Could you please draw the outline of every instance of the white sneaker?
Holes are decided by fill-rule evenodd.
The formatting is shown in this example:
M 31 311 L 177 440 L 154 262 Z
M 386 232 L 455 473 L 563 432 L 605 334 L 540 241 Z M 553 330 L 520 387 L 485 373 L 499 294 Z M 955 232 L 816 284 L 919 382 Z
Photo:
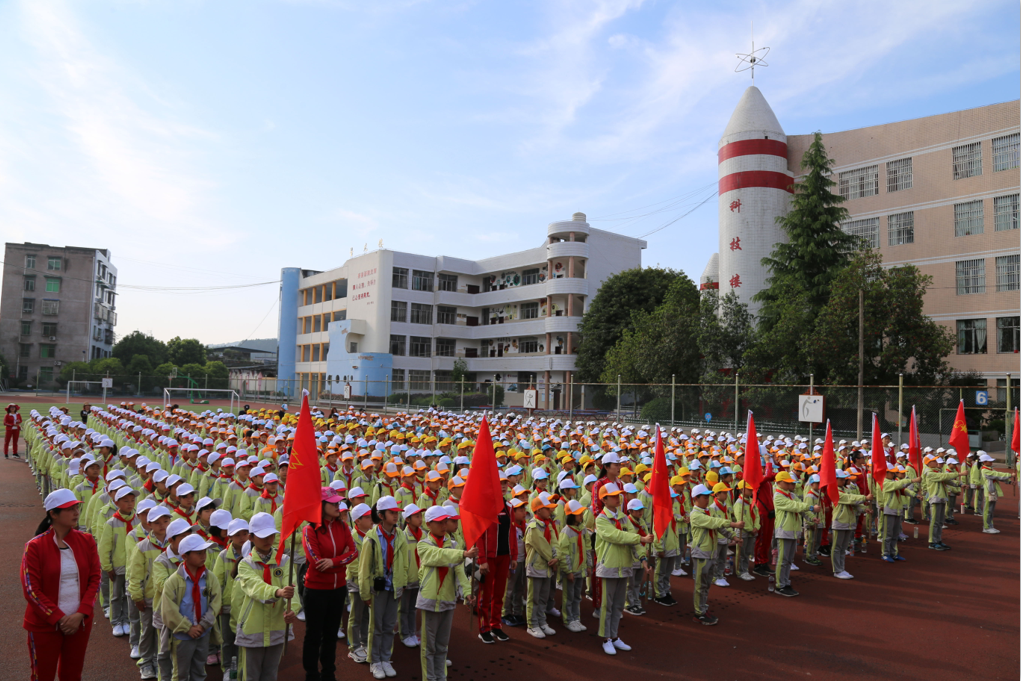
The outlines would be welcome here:
M 452 667 L 453 664 L 451 660 L 448 658 L 445 663 L 448 668 Z
M 554 607 L 547 610 L 547 614 L 552 616 L 555 617 L 560 617 L 562 612 Z
M 612 641 L 608 640 L 604 640 L 602 647 L 605 654 L 612 655 L 616 655 L 616 649 Z
M 109 608 L 104 608 L 103 611 L 104 617 L 108 620 L 110 616 L 110 612 Z
M 408 648 L 412 648 L 416 647 L 415 638 L 410 636 L 402 639 L 402 643 Z
M 123 636 L 124 632 L 122 626 L 118 624 L 112 625 L 112 635 L 115 637 L 119 637 Z
M 542 639 L 545 638 L 545 634 L 542 629 L 538 628 L 526 628 L 526 633 L 538 639 Z
M 677 568 L 671 572 L 672 577 L 673 576 L 680 577 L 686 576 L 688 573 L 681 568 Z
M 343 627 L 342 627 L 338 629 L 338 633 L 337 636 L 338 640 L 343 639 L 346 637 Z
M 415 643 L 416 647 L 420 645 L 421 645 L 421 637 L 417 635 L 413 636 Z
M 845 571 L 835 574 L 835 578 L 846 580 L 853 579 L 853 575 L 852 575 Z
M 157 674 L 152 666 L 147 665 L 147 666 L 142 667 L 140 671 L 141 679 L 145 681 L 157 678 Z
M 547 636 L 551 636 L 556 634 L 556 631 L 549 626 L 548 624 L 544 624 L 541 628 L 542 632 Z
M 300 621 L 306 621 L 305 613 L 302 609 L 296 616 L 296 618 Z
M 798 566 L 792 563 L 791 562 L 790 569 L 792 571 L 796 571 L 800 569 Z
M 984 530 L 984 532 L 991 534 L 999 534 L 1000 532 L 998 529 L 994 528 L 989 528 L 988 530 Z
M 395 677 L 397 674 L 390 661 L 385 661 L 380 664 L 386 677 Z
M 364 648 L 359 647 L 348 652 L 348 656 L 355 662 L 361 664 L 367 662 L 367 656 L 366 652 Z
M 136 646 L 132 646 L 130 653 L 130 659 L 136 660 L 142 658 L 140 653 L 139 648 L 136 644 Z
M 626 651 L 630 651 L 631 647 L 622 641 L 622 640 L 618 638 L 612 641 L 613 647 L 619 650 Z
M 745 581 L 752 581 L 756 578 L 754 576 L 747 572 L 746 572 L 739 574 L 739 578 Z
M 588 629 L 578 621 L 574 621 L 567 624 L 566 627 L 569 631 L 576 633 L 580 633 Z
M 714 581 L 714 584 L 719 587 L 728 587 L 730 586 L 729 582 L 726 579 L 722 578 Z
M 375 679 L 385 679 L 386 675 L 381 664 L 377 663 L 371 663 L 370 666 L 370 671 L 372 675 Z

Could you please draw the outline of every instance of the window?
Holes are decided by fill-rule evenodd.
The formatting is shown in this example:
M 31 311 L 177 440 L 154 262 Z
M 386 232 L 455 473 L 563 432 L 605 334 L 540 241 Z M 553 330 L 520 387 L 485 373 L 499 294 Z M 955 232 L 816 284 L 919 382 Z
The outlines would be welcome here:
M 409 370 L 410 390 L 426 391 L 431 389 L 431 372 L 428 370 Z
M 36 265 L 36 255 L 26 255 L 25 262 L 25 269 L 35 269 Z
M 1021 345 L 1021 337 L 1019 337 L 1019 331 L 1021 331 L 1021 317 L 1016 316 L 997 318 L 997 353 L 1018 353 Z
M 539 283 L 539 271 L 538 267 L 533 269 L 527 269 L 523 271 L 522 278 L 522 285 L 530 285 Z
M 46 384 L 52 382 L 53 378 L 53 367 L 40 367 L 38 377 L 40 385 Z
M 458 277 L 456 275 L 444 274 L 438 274 L 438 286 L 440 291 L 456 292 L 457 290 Z
M 953 148 L 953 180 L 961 179 L 981 175 L 982 167 L 981 144 L 978 142 Z
M 860 248 L 879 248 L 879 218 L 869 218 L 867 219 L 855 220 L 846 222 L 841 225 L 844 232 L 860 239 Z
M 539 303 L 537 302 L 521 303 L 521 319 L 537 319 L 539 316 Z
M 407 351 L 406 348 L 406 337 L 402 335 L 390 335 L 390 354 L 396 356 L 405 356 Z
M 407 322 L 407 302 L 401 301 L 391 301 L 391 322 Z
M 427 337 L 418 337 L 412 336 L 410 339 L 410 357 L 430 357 L 432 349 L 431 344 L 431 338 Z
M 313 332 L 322 332 L 321 316 L 317 315 L 313 319 Z
M 436 338 L 436 356 L 447 357 L 455 357 L 456 343 L 455 339 L 449 338 Z
M 985 261 L 981 259 L 964 261 L 957 261 L 956 266 L 957 295 L 963 295 L 981 293 L 985 293 Z
M 19 353 L 21 358 L 30 358 L 32 345 L 28 344 L 21 343 L 23 344 L 19 344 Z
M 55 358 L 56 350 L 56 346 L 52 344 L 40 344 L 40 358 L 45 359 L 50 359 Z
M 42 335 L 48 337 L 57 335 L 57 323 L 42 323 Z
M 21 321 L 21 336 L 27 336 L 31 335 L 31 327 L 32 321 Z
M 341 321 L 346 320 L 346 310 L 341 310 L 333 312 L 333 321 Z
M 18 381 L 28 381 L 28 366 L 20 366 L 18 369 Z
M 24 298 L 23 301 L 23 307 L 22 309 L 23 313 L 33 313 L 35 300 L 30 298 Z
M 24 284 L 24 291 L 35 291 L 35 287 L 36 283 L 34 275 L 29 277 L 25 277 Z
M 430 305 L 415 303 L 411 303 L 411 323 L 422 324 L 432 324 L 432 306 Z
M 60 271 L 62 268 L 62 258 L 58 257 L 48 257 L 47 260 L 47 271 Z
M 1019 195 L 1015 194 L 993 198 L 994 211 L 995 231 L 1003 231 L 1019 229 Z
M 425 291 L 429 292 L 433 291 L 433 280 L 434 276 L 432 272 L 421 271 L 417 270 L 412 270 L 412 290 L 419 291 Z
M 349 344 L 349 354 L 356 354 L 358 351 L 358 343 L 355 341 L 351 341 Z M 312 361 L 317 361 L 318 357 L 315 356 L 318 353 L 314 351 L 314 360 Z M 318 350 L 318 348 L 315 349 Z
M 41 311 L 43 315 L 53 316 L 59 314 L 59 300 L 47 300 L 43 299 L 42 304 Z
M 405 387 L 405 369 L 392 369 L 392 375 L 391 386 L 393 390 L 399 389 L 403 390 Z
M 908 158 L 887 162 L 886 166 L 887 178 L 887 191 L 892 192 L 904 190 L 912 188 L 913 184 L 913 176 L 912 159 Z
M 1019 269 L 1021 269 L 1021 263 L 1019 263 L 1021 256 L 1016 254 L 1006 256 L 996 257 L 995 261 L 996 271 L 996 292 L 1019 291 Z
M 392 275 L 392 288 L 407 289 L 408 287 L 408 272 L 407 268 L 402 268 L 394 267 Z
M 519 341 L 519 352 L 523 354 L 538 353 L 538 340 L 535 338 L 524 338 Z
M 909 244 L 913 243 L 913 212 L 897 214 L 888 217 L 888 240 L 890 246 L 897 245 Z
M 60 279 L 56 278 L 52 278 L 46 277 L 46 292 L 53 293 L 60 293 Z
M 1021 140 L 1021 135 L 1017 133 L 993 139 L 992 144 L 994 172 L 1012 169 L 1019 167 L 1019 140 Z
M 983 201 L 979 200 L 954 205 L 954 213 L 955 235 L 957 237 L 979 234 L 983 233 Z
M 875 195 L 879 193 L 878 166 L 867 167 L 839 173 L 839 187 L 840 195 L 846 199 L 853 199 Z
M 971 320 L 957 320 L 958 346 L 958 354 L 985 354 L 987 351 L 987 332 L 986 319 L 975 319 Z
M 442 324 L 449 324 L 451 325 L 456 324 L 457 318 L 457 308 L 452 306 L 437 306 L 437 323 Z

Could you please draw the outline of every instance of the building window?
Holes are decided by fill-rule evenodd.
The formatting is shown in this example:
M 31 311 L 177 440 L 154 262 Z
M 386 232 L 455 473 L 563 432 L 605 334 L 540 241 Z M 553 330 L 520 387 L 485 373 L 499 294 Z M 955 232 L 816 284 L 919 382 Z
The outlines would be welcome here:
M 539 316 L 539 302 L 536 302 L 521 303 L 521 319 L 537 319 Z
M 30 358 L 32 345 L 28 344 L 21 343 L 23 344 L 19 344 L 19 353 L 21 358 Z
M 867 219 L 855 220 L 846 222 L 841 225 L 844 232 L 852 236 L 858 237 L 860 241 L 860 247 L 879 248 L 879 218 L 869 218 Z
M 25 269 L 35 269 L 36 265 L 36 255 L 26 255 L 25 260 Z
M 913 184 L 913 178 L 912 159 L 908 158 L 887 162 L 886 166 L 887 176 L 887 191 L 892 192 L 904 190 L 912 188 Z
M 399 389 L 403 390 L 405 387 L 405 370 L 394 368 L 392 372 L 391 388 L 395 390 Z
M 411 315 L 410 319 L 411 323 L 420 324 L 432 324 L 432 313 L 433 307 L 430 305 L 415 303 L 411 303 Z
M 53 380 L 53 367 L 40 367 L 38 376 L 40 385 L 51 383 Z
M 432 350 L 432 339 L 429 337 L 418 337 L 412 336 L 410 340 L 410 357 L 430 357 Z
M 28 276 L 30 277 L 25 277 L 24 282 L 24 291 L 35 291 L 36 282 L 34 276 Z
M 23 302 L 22 313 L 33 313 L 35 300 L 30 298 L 24 298 Z
M 47 260 L 47 271 L 60 271 L 62 264 L 62 258 L 58 257 L 48 257 Z
M 1021 263 L 1019 263 L 1020 255 L 1012 255 L 996 257 L 995 261 L 996 271 L 996 292 L 1013 291 L 1019 291 L 1019 269 L 1021 269 Z
M 42 323 L 42 335 L 46 337 L 51 337 L 57 335 L 57 323 Z
M 431 372 L 428 370 L 409 370 L 410 391 L 426 391 L 431 390 Z
M 313 319 L 313 332 L 322 332 L 321 316 L 317 315 Z
M 888 216 L 888 240 L 890 246 L 897 245 L 909 244 L 913 243 L 913 212 L 907 212 Z
M 451 325 L 456 324 L 457 318 L 457 308 L 452 306 L 437 306 L 437 323 Z
M 971 320 L 957 320 L 958 346 L 958 354 L 985 354 L 987 351 L 987 319 L 973 319 Z
M 523 270 L 522 277 L 522 284 L 525 285 L 539 284 L 539 271 L 538 267 L 533 269 L 529 269 Z
M 1019 195 L 1015 194 L 993 198 L 994 211 L 995 231 L 1003 231 L 1019 229 Z
M 347 309 L 333 312 L 333 321 L 341 321 L 346 320 L 346 310 Z
M 957 237 L 980 234 L 983 233 L 983 220 L 984 216 L 983 205 L 983 201 L 979 200 L 954 205 L 955 236 Z
M 1019 148 L 1021 148 L 1021 134 L 1016 133 L 1011 135 L 995 138 L 992 141 L 994 172 L 1014 169 L 1019 167 Z
M 21 336 L 27 336 L 31 335 L 31 327 L 32 321 L 21 321 Z
M 396 356 L 406 356 L 406 337 L 402 335 L 392 335 L 390 337 L 390 354 Z
M 1021 345 L 1021 338 L 1019 338 L 1019 331 L 1021 331 L 1021 317 L 1015 316 L 997 318 L 997 352 L 1002 353 L 1018 353 Z
M 435 352 L 436 356 L 447 357 L 455 357 L 456 343 L 455 339 L 449 338 L 436 338 L 436 350 Z
M 853 199 L 875 195 L 879 193 L 878 166 L 867 167 L 839 173 L 839 189 L 841 196 L 847 199 Z
M 404 268 L 394 267 L 392 275 L 392 288 L 407 289 L 408 287 L 408 269 Z
M 412 290 L 418 291 L 433 292 L 433 282 L 434 276 L 432 272 L 421 271 L 417 270 L 412 270 Z
M 391 302 L 391 322 L 407 322 L 407 302 L 395 300 Z
M 45 359 L 51 359 L 55 358 L 56 352 L 56 346 L 52 344 L 40 344 L 40 358 Z
M 538 340 L 535 338 L 524 338 L 519 341 L 519 352 L 523 354 L 533 354 L 539 352 L 538 345 Z
M 982 175 L 982 168 L 981 142 L 974 143 L 953 148 L 953 177 L 955 180 Z
M 458 277 L 456 275 L 446 274 L 438 274 L 438 286 L 440 291 L 457 292 Z
M 963 295 L 981 293 L 985 293 L 985 263 L 984 259 L 976 259 L 974 260 L 960 261 L 956 262 L 957 295 Z

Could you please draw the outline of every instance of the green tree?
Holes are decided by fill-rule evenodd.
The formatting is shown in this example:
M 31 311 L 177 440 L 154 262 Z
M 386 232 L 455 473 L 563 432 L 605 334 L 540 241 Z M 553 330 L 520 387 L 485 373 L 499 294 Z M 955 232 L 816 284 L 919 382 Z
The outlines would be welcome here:
M 845 199 L 832 191 L 836 183 L 831 179 L 833 164 L 824 147 L 821 133 L 816 133 L 814 140 L 802 158 L 801 169 L 806 172 L 803 180 L 795 184 L 790 211 L 777 219 L 787 237 L 787 242 L 775 244 L 770 256 L 762 259 L 762 264 L 770 270 L 766 288 L 755 295 L 753 299 L 763 303 L 760 318 L 767 328 L 777 323 L 781 311 L 776 304 L 786 290 L 794 287 L 804 292 L 811 312 L 816 312 L 823 307 L 828 299 L 833 278 L 848 262 L 849 254 L 858 244 L 857 240 L 844 232 L 839 223 L 847 218 L 847 210 L 840 205 Z
M 717 383 L 724 379 L 724 369 L 740 371 L 744 368 L 746 354 L 751 346 L 754 336 L 753 318 L 746 304 L 742 303 L 733 290 L 721 298 L 717 289 L 707 289 L 701 293 L 697 344 L 701 357 L 700 381 L 706 383 Z
M 152 336 L 137 330 L 122 337 L 113 347 L 112 354 L 123 363 L 129 363 L 137 355 L 142 355 L 148 358 L 151 366 L 157 366 L 167 361 L 168 349 L 166 344 Z
M 204 368 L 204 372 L 209 379 L 208 384 L 208 388 L 225 389 L 229 388 L 229 369 L 222 361 L 208 361 Z
M 59 380 L 62 385 L 66 385 L 67 382 L 73 380 L 93 380 L 89 363 L 85 362 L 70 362 L 62 366 L 59 376 Z
M 92 360 L 89 365 L 92 374 L 100 376 L 120 377 L 124 375 L 125 371 L 120 359 L 113 357 Z
M 187 364 L 199 364 L 204 366 L 207 360 L 206 349 L 204 345 L 197 339 L 183 339 L 178 336 L 170 340 L 167 345 L 168 352 L 167 356 L 168 360 L 178 366 L 182 367 Z
M 462 358 L 456 358 L 453 363 L 453 367 L 451 373 L 451 382 L 458 385 L 462 380 L 468 380 L 468 363 Z
M 205 364 L 189 363 L 180 367 L 178 374 L 180 377 L 187 376 L 198 384 L 199 388 L 204 386 L 205 372 Z M 189 383 L 188 386 L 193 385 Z
M 143 354 L 136 354 L 131 359 L 126 369 L 129 374 L 137 376 L 140 373 L 144 378 L 153 375 L 153 366 L 149 357 Z

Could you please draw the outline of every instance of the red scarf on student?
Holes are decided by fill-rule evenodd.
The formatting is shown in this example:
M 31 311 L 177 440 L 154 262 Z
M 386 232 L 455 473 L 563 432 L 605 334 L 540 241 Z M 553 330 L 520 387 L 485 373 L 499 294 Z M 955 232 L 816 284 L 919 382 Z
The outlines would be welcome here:
M 132 531 L 133 526 L 131 521 L 133 517 L 125 518 L 117 511 L 114 515 L 117 519 L 125 523 L 126 528 L 126 532 L 129 533 Z
M 271 515 L 275 513 L 277 507 L 276 496 L 275 494 L 271 495 L 268 489 L 264 489 L 261 495 L 262 498 L 266 499 L 271 500 L 271 509 L 270 513 Z
M 199 581 L 205 570 L 204 566 L 200 566 L 193 575 L 186 562 L 184 566 L 187 575 L 192 581 L 192 596 L 195 612 L 194 624 L 198 624 L 202 616 L 202 593 Z
M 549 543 L 551 542 L 552 536 L 551 528 L 552 524 L 552 519 L 543 520 L 544 526 L 543 531 L 545 540 Z
M 417 542 L 421 540 L 424 531 L 420 528 L 416 528 L 409 526 L 408 527 L 409 530 L 414 537 Z M 416 566 L 420 568 L 420 559 L 417 549 L 414 553 L 416 562 Z
M 638 532 L 639 536 L 643 537 L 647 535 L 641 524 L 633 518 L 629 516 L 629 519 Z
M 449 566 L 442 566 L 437 568 L 440 579 L 438 590 L 442 588 L 445 579 L 449 571 Z M 430 533 L 431 536 L 438 547 L 443 548 L 445 545 L 443 536 L 442 538 Z
M 174 507 L 172 512 L 177 514 L 181 517 L 187 520 L 191 525 L 192 521 L 192 513 L 182 511 L 182 509 L 178 507 Z
M 227 539 L 226 539 L 211 535 L 207 536 L 210 541 L 215 543 L 223 549 L 226 549 L 229 543 Z

